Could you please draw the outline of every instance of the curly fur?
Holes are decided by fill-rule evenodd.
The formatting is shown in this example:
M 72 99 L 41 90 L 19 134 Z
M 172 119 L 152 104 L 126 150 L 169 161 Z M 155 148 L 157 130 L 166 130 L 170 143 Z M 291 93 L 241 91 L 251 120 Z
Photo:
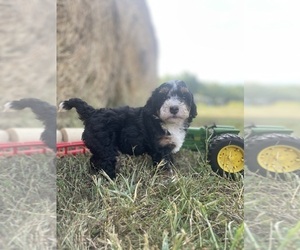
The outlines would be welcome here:
M 61 103 L 60 108 L 68 110 L 75 108 L 85 127 L 82 137 L 85 144 L 89 149 L 92 154 L 90 161 L 93 172 L 104 170 L 110 178 L 116 178 L 116 165 L 119 152 L 131 155 L 140 155 L 146 153 L 152 157 L 154 164 L 162 164 L 166 170 L 171 170 L 171 164 L 173 161 L 172 154 L 177 152 L 182 145 L 187 130 L 193 118 L 197 115 L 196 106 L 193 99 L 193 96 L 183 81 L 175 80 L 161 84 L 161 86 L 154 90 L 151 96 L 144 107 L 133 108 L 128 106 L 117 108 L 105 108 L 95 109 L 79 98 L 72 98 Z
M 5 104 L 5 110 L 10 109 L 21 110 L 29 107 L 36 116 L 38 120 L 42 121 L 45 126 L 45 128 L 41 135 L 41 140 L 50 148 L 54 151 L 56 151 L 56 108 L 55 106 L 48 103 L 39 99 L 33 98 L 23 98 L 23 99 L 12 101 Z

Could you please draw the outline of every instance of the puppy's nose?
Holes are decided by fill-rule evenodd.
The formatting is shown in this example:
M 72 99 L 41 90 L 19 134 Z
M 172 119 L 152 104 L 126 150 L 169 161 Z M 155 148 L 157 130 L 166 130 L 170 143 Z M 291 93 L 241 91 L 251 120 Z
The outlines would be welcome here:
M 175 115 L 176 114 L 178 113 L 179 109 L 179 107 L 177 106 L 171 106 L 170 109 L 170 113 Z

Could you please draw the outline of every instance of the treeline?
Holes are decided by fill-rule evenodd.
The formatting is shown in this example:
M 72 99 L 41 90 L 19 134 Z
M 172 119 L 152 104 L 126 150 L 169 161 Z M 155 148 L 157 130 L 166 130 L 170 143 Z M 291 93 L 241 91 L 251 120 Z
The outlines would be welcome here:
M 280 101 L 285 101 L 300 102 L 300 84 L 296 85 L 289 84 L 281 85 L 264 85 L 256 83 L 247 83 L 244 87 L 244 103 L 247 104 L 253 104 L 255 105 L 260 104 L 258 105 L 274 103 Z
M 232 84 L 228 85 L 211 82 L 203 82 L 199 80 L 196 76 L 190 73 L 186 72 L 178 75 L 167 75 L 161 78 L 162 83 L 171 79 L 178 79 L 182 80 L 186 82 L 189 88 L 193 92 L 196 102 L 200 102 L 204 103 L 208 105 L 222 105 L 227 103 L 231 101 L 239 101 L 244 102 L 244 86 L 241 84 L 235 84 L 237 85 Z
M 196 76 L 190 73 L 185 72 L 181 74 L 175 75 L 167 75 L 161 78 L 162 83 L 171 79 L 180 79 L 186 82 L 190 89 L 193 93 L 197 102 L 201 102 L 210 105 L 223 105 L 229 102 L 234 101 L 240 101 L 246 104 L 257 105 L 274 103 L 280 101 L 293 101 L 300 102 L 300 84 L 296 85 L 286 84 L 278 85 L 253 83 L 239 84 L 223 84 L 211 82 L 203 82 L 199 80 Z

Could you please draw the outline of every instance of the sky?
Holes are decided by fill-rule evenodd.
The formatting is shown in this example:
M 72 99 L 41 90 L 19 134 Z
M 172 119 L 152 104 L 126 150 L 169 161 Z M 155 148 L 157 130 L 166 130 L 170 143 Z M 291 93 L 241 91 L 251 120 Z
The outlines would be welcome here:
M 177 74 L 183 72 L 189 72 L 194 74 L 201 80 L 228 83 L 258 82 L 268 84 L 280 84 L 287 83 L 300 84 L 300 1 L 296 0 L 176 0 L 169 1 L 153 0 L 147 0 L 158 43 L 159 51 L 158 71 L 160 76 L 168 74 Z

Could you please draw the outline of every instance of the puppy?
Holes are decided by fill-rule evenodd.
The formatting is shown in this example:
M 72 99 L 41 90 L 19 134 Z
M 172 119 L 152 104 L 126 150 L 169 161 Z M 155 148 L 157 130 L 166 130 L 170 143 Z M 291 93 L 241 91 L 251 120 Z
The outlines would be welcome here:
M 83 141 L 92 154 L 90 161 L 91 169 L 93 173 L 104 170 L 110 178 L 116 178 L 116 165 L 119 152 L 131 155 L 140 155 L 146 153 L 150 155 L 154 163 L 162 165 L 164 170 L 171 171 L 171 166 L 173 162 L 172 154 L 179 151 L 184 141 L 187 129 L 192 121 L 197 116 L 197 111 L 192 94 L 188 89 L 184 81 L 178 80 L 173 80 L 165 83 L 153 91 L 152 95 L 148 100 L 144 107 L 132 108 L 127 106 L 118 108 L 105 108 L 95 109 L 80 99 L 74 98 L 64 101 L 60 105 L 60 109 L 64 109 L 68 110 L 75 108 L 85 127 L 82 136 Z
M 45 128 L 41 135 L 41 139 L 45 144 L 47 146 L 54 151 L 56 151 L 56 108 L 55 106 L 48 103 L 39 99 L 33 98 L 24 98 L 22 99 L 9 102 L 4 105 L 4 111 L 8 110 L 9 109 L 21 110 L 29 107 L 36 116 L 38 120 L 42 121 L 45 126 Z

